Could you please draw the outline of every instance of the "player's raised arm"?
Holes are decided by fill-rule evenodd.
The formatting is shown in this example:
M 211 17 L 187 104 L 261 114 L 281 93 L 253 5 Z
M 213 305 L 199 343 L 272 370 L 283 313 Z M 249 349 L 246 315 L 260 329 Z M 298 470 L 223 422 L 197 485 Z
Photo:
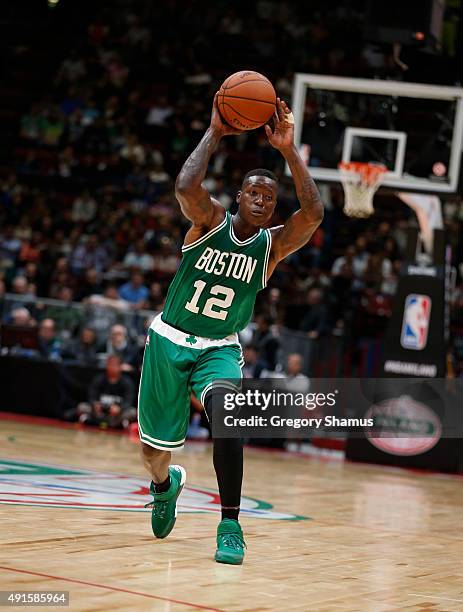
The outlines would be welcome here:
M 239 134 L 240 132 L 230 127 L 222 121 L 218 109 L 216 93 L 214 100 L 210 125 L 199 144 L 186 161 L 183 166 L 176 180 L 175 192 L 183 213 L 192 222 L 194 226 L 208 228 L 216 225 L 216 218 L 220 216 L 219 223 L 223 215 L 223 208 L 213 200 L 208 192 L 202 185 L 207 169 L 210 158 L 216 149 L 222 137 L 226 135 Z
M 324 210 L 320 195 L 316 186 L 297 150 L 294 141 L 294 123 L 292 114 L 285 102 L 277 98 L 277 105 L 273 132 L 269 125 L 265 126 L 266 134 L 271 145 L 281 152 L 287 163 L 291 172 L 295 186 L 296 192 L 301 208 L 290 216 L 284 226 L 272 229 L 272 242 L 271 259 L 274 265 L 291 253 L 302 247 L 310 238 L 323 219 Z

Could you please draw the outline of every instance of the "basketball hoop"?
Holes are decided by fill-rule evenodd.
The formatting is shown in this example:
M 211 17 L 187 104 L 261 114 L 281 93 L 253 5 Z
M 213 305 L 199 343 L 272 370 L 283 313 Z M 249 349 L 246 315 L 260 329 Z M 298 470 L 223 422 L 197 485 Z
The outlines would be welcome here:
M 369 217 L 374 212 L 373 203 L 373 197 L 379 186 L 382 179 L 387 171 L 387 168 L 383 164 L 355 162 L 342 162 L 338 165 L 341 175 L 341 180 L 343 184 L 345 196 L 344 212 L 347 216 L 361 218 Z

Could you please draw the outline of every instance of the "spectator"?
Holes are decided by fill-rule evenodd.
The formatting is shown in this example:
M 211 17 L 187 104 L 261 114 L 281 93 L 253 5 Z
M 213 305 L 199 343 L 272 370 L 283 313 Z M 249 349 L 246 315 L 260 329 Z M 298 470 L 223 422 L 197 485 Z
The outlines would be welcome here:
M 369 255 L 368 250 L 368 242 L 366 237 L 364 234 L 360 234 L 355 241 L 355 255 L 354 259 L 362 265 L 363 265 L 363 269 L 366 267 Z
M 159 280 L 172 278 L 178 269 L 180 262 L 179 254 L 174 251 L 174 243 L 169 237 L 162 237 L 160 243 L 161 248 L 159 254 L 154 256 L 153 261 L 153 270 L 155 277 Z
M 314 287 L 322 289 L 330 288 L 332 281 L 327 272 L 319 268 L 311 268 L 308 274 L 303 274 L 298 283 L 298 289 L 304 292 Z
M 255 376 L 259 378 L 263 370 L 274 371 L 277 364 L 277 352 L 279 348 L 279 341 L 275 336 L 271 328 L 273 321 L 269 316 L 261 315 L 256 318 L 256 328 L 253 334 L 252 343 L 255 346 L 258 353 L 258 358 L 255 369 Z
M 124 325 L 116 324 L 111 327 L 107 342 L 99 348 L 98 352 L 108 355 L 116 355 L 121 359 L 123 368 L 126 372 L 132 370 L 137 364 L 138 351 L 136 346 L 135 346 L 129 341 L 127 329 Z
M 338 276 L 348 270 L 355 276 L 359 278 L 362 276 L 365 271 L 367 264 L 367 259 L 364 252 L 357 253 L 356 246 L 352 245 L 347 247 L 345 255 L 337 258 L 334 263 L 331 271 L 333 276 Z
M 151 34 L 148 28 L 142 25 L 141 26 L 141 21 L 136 15 L 131 15 L 127 20 L 128 23 L 131 23 L 130 27 L 127 32 L 127 39 L 130 45 L 134 47 L 140 47 L 147 52 L 147 50 L 151 41 Z
M 28 286 L 29 284 L 27 278 L 24 276 L 17 276 L 13 279 L 11 288 L 13 293 L 17 295 L 28 296 Z
M 44 318 L 39 325 L 39 351 L 41 356 L 47 359 L 57 361 L 61 360 L 61 342 L 56 333 L 56 328 L 54 320 L 50 318 Z
M 28 262 L 22 270 L 22 273 L 26 279 L 28 285 L 28 289 L 30 289 L 30 284 L 32 283 L 36 285 L 43 284 L 43 277 L 38 267 L 37 263 L 33 262 Z M 35 295 L 35 293 L 32 294 Z
M 74 83 L 83 78 L 86 74 L 86 69 L 83 60 L 78 55 L 76 51 L 72 50 L 69 57 L 62 62 L 58 72 L 57 78 L 58 82 L 63 81 L 70 83 Z
M 10 300 L 5 307 L 3 317 L 6 321 L 8 318 L 8 313 L 27 305 L 34 314 L 35 312 L 34 303 L 36 299 L 36 290 L 35 286 L 29 283 L 26 277 L 19 275 L 13 279 L 11 286 L 11 293 L 18 297 Z
M 131 163 L 135 166 L 139 165 L 141 166 L 145 164 L 146 158 L 144 147 L 140 144 L 136 135 L 129 134 L 126 139 L 126 143 L 124 147 L 120 150 L 120 156 L 125 159 Z
M 57 108 L 53 107 L 45 111 L 43 120 L 40 140 L 41 144 L 51 147 L 58 147 L 65 129 L 65 123 L 64 118 Z
M 364 279 L 367 286 L 376 290 L 379 291 L 382 282 L 384 278 L 390 278 L 392 271 L 392 265 L 390 260 L 381 252 L 370 255 L 364 274 Z
M 114 283 L 109 283 L 105 289 L 102 295 L 95 294 L 86 298 L 86 324 L 96 331 L 99 342 L 105 342 L 107 335 L 109 329 L 121 319 L 123 313 L 127 312 L 130 305 L 126 301 L 119 298 L 117 287 Z
M 89 191 L 85 189 L 81 195 L 74 200 L 72 207 L 72 220 L 75 222 L 83 221 L 84 222 L 89 222 L 95 217 L 97 209 L 97 204 L 95 199 L 91 197 Z
M 24 214 L 19 220 L 18 224 L 15 229 L 14 236 L 20 240 L 30 240 L 32 234 L 32 230 L 29 218 Z
M 34 105 L 31 109 L 29 113 L 24 114 L 21 119 L 20 126 L 20 137 L 25 140 L 34 143 L 38 142 L 42 130 L 43 120 L 39 105 Z
M 28 309 L 24 307 L 18 307 L 12 310 L 11 317 L 11 324 L 21 327 L 35 327 L 36 323 Z
M 244 364 L 242 368 L 242 372 L 243 378 L 256 378 L 256 370 L 258 359 L 258 353 L 256 348 L 254 345 L 248 344 L 243 350 L 243 354 Z
M 97 295 L 101 294 L 102 290 L 102 284 L 101 284 L 97 270 L 94 268 L 88 268 L 85 272 L 84 277 L 78 286 L 76 296 L 76 300 L 80 301 L 90 296 Z
M 87 326 L 82 329 L 77 339 L 70 340 L 64 348 L 63 346 L 62 356 L 64 360 L 74 360 L 83 366 L 92 367 L 96 366 L 98 362 L 97 353 L 97 339 L 95 331 L 91 328 Z
M 71 268 L 74 274 L 80 277 L 88 268 L 94 268 L 99 273 L 103 272 L 107 266 L 109 262 L 108 254 L 104 248 L 98 245 L 98 238 L 94 233 L 88 236 L 86 241 L 78 245 L 71 256 Z
M 157 103 L 152 104 L 147 116 L 146 121 L 147 125 L 161 127 L 167 127 L 167 119 L 173 114 L 174 110 L 169 104 L 166 96 L 160 96 Z
M 129 68 L 121 60 L 117 53 L 112 53 L 109 59 L 106 63 L 107 75 L 110 83 L 117 89 L 122 89 L 124 86 L 129 75 Z
M 60 256 L 56 261 L 55 266 L 50 278 L 48 294 L 51 297 L 56 299 L 62 287 L 66 286 L 70 287 L 74 285 L 75 279 L 72 275 L 69 266 L 68 258 Z
M 145 308 L 149 297 L 149 289 L 143 284 L 144 280 L 143 274 L 138 271 L 134 271 L 131 276 L 130 281 L 122 285 L 119 289 L 119 296 L 131 304 L 136 308 Z
M 43 245 L 43 236 L 41 232 L 34 232 L 30 239 L 23 240 L 18 258 L 18 261 L 22 263 L 27 263 L 31 262 L 36 263 L 40 261 L 42 253 Z
M 21 241 L 16 238 L 14 234 L 14 226 L 9 225 L 4 228 L 3 235 L 0 235 L 0 270 L 9 268 L 14 266 L 20 250 L 21 248 Z
M 162 287 L 161 283 L 157 282 L 154 282 L 150 284 L 149 295 L 147 306 L 148 309 L 154 311 L 161 311 L 164 306 L 165 298 Z
M 272 319 L 278 322 L 281 322 L 283 317 L 283 308 L 281 298 L 281 290 L 276 287 L 272 287 L 269 291 L 267 306 L 268 314 Z
M 392 263 L 392 267 L 391 272 L 387 275 L 385 275 L 383 281 L 381 285 L 381 293 L 391 296 L 395 295 L 398 285 L 401 265 L 401 261 L 397 260 Z
M 129 268 L 137 268 L 141 270 L 145 273 L 151 271 L 153 268 L 153 257 L 146 252 L 146 247 L 145 243 L 143 239 L 139 239 L 135 244 L 134 250 L 129 252 L 124 258 L 123 263 L 124 267 Z
M 135 393 L 134 385 L 130 378 L 123 373 L 121 359 L 116 355 L 110 355 L 106 362 L 106 371 L 102 374 L 97 375 L 93 380 L 90 386 L 88 396 L 88 403 L 78 404 L 77 409 L 66 415 L 68 419 L 73 420 L 77 417 L 80 422 L 101 427 L 122 428 L 127 428 L 131 422 L 136 421 L 136 411 L 134 407 Z
M 70 337 L 81 325 L 83 318 L 82 309 L 73 303 L 73 292 L 72 288 L 65 286 L 61 286 L 55 298 L 61 301 L 61 304 L 54 304 L 45 306 L 42 313 L 42 317 L 53 320 L 55 325 L 56 329 L 62 337 Z
M 161 157 L 161 161 L 154 161 L 151 168 L 149 173 L 149 177 L 150 181 L 154 184 L 161 185 L 169 183 L 171 180 L 171 178 L 167 172 L 165 171 L 163 162 Z
M 326 306 L 323 302 L 323 291 L 317 288 L 311 288 L 307 294 L 306 303 L 308 307 L 304 316 L 300 324 L 300 330 L 306 332 L 309 338 L 315 339 L 324 333 L 327 322 L 327 310 Z
M 293 393 L 307 393 L 310 386 L 310 382 L 308 377 L 302 373 L 303 363 L 303 358 L 301 354 L 297 353 L 292 353 L 287 356 L 287 364 L 285 373 L 286 375 L 286 388 Z

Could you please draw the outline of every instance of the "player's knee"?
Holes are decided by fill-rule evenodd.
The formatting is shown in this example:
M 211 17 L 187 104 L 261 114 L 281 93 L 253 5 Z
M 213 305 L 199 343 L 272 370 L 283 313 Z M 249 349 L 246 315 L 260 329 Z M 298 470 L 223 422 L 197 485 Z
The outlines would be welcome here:
M 141 452 L 143 459 L 151 463 L 156 462 L 161 462 L 166 459 L 166 458 L 169 453 L 169 451 L 160 450 L 153 447 L 142 442 L 141 443 Z
M 210 390 L 206 393 L 204 403 L 204 407 L 206 415 L 211 426 L 212 426 L 214 413 L 219 409 L 223 408 L 225 401 L 225 397 L 229 394 L 229 390 L 224 388 L 217 388 L 217 387 L 212 390 Z

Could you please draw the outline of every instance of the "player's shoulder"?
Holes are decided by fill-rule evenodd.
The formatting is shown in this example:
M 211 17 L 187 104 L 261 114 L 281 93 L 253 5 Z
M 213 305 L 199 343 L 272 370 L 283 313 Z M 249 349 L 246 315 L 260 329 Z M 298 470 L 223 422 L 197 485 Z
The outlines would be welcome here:
M 211 232 L 221 226 L 225 226 L 227 219 L 227 212 L 219 202 L 213 198 L 211 198 L 213 210 L 210 220 L 207 224 L 193 224 L 188 231 L 185 237 L 183 248 L 191 246 Z
M 213 212 L 210 219 L 209 223 L 198 226 L 205 233 L 215 229 L 225 221 L 227 216 L 227 212 L 223 206 L 221 205 L 219 201 L 211 197 L 211 200 L 213 208 Z

